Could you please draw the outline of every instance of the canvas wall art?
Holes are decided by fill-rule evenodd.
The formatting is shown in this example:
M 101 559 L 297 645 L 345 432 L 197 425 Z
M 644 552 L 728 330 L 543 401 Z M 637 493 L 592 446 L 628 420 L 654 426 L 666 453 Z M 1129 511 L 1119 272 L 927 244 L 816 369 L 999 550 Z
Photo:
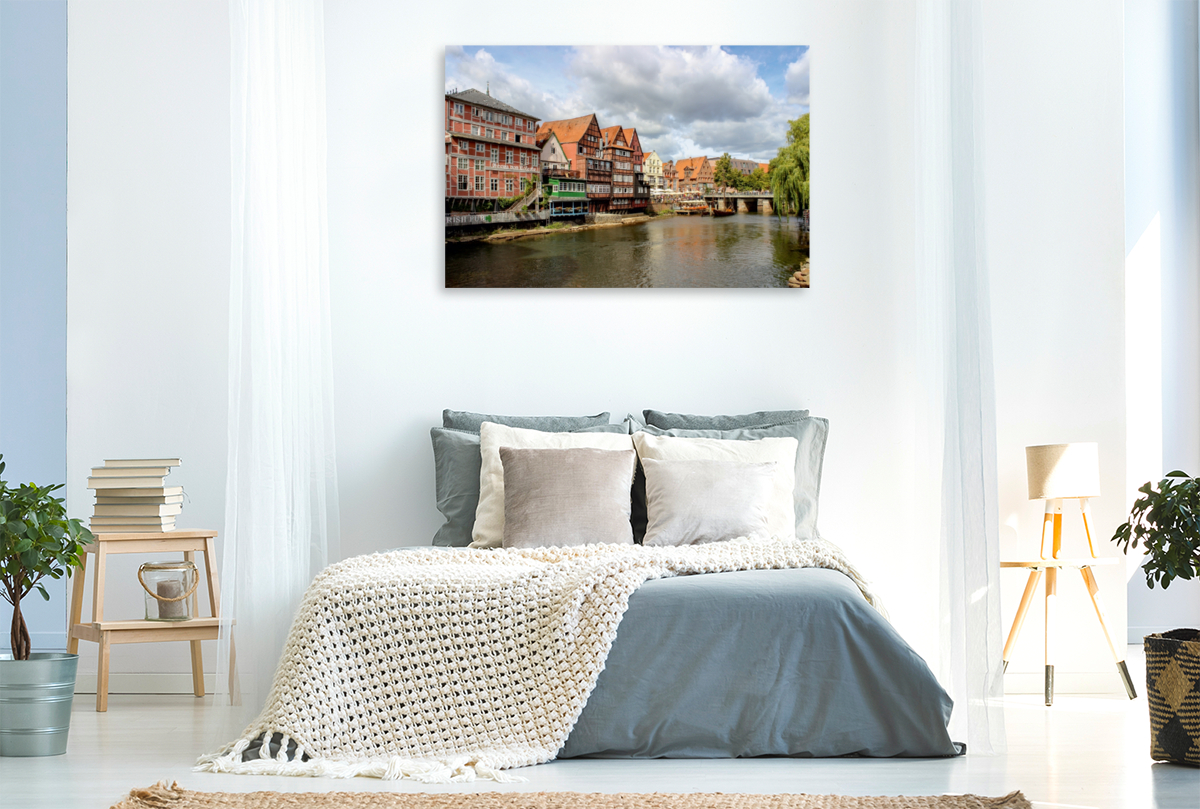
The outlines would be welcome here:
M 445 55 L 445 287 L 721 287 L 809 288 L 810 282 L 810 52 L 807 46 L 736 47 L 608 46 L 568 47 L 450 46 Z

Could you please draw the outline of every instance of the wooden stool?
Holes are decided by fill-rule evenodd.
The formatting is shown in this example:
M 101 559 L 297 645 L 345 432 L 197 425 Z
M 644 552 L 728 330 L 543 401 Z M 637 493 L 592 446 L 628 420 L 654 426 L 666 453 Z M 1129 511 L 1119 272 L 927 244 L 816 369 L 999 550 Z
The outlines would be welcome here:
M 1013 561 L 1001 562 L 1001 568 L 1025 568 L 1031 571 L 1007 640 L 1003 652 L 1003 665 L 1006 670 L 1011 652 L 1019 635 L 1042 574 L 1046 574 L 1045 599 L 1045 705 L 1052 706 L 1054 691 L 1054 653 L 1053 649 L 1054 617 L 1056 610 L 1058 571 L 1064 568 L 1074 568 L 1079 570 L 1092 601 L 1101 628 L 1116 662 L 1123 683 L 1130 699 L 1136 699 L 1136 692 L 1124 660 L 1124 655 L 1114 642 L 1106 625 L 1106 614 L 1100 597 L 1098 584 L 1091 568 L 1098 565 L 1116 564 L 1119 559 L 1086 557 L 1077 559 L 1040 559 L 1028 561 Z
M 107 708 L 110 644 L 137 642 L 190 641 L 193 688 L 196 697 L 205 696 L 201 641 L 218 639 L 219 633 L 219 583 L 216 571 L 215 539 L 218 532 L 209 530 L 180 530 L 164 533 L 95 533 L 95 542 L 86 546 L 81 566 L 73 575 L 73 591 L 68 646 L 68 653 L 77 653 L 80 639 L 99 643 L 96 710 L 103 713 Z M 204 554 L 210 617 L 174 622 L 141 620 L 105 621 L 103 614 L 106 556 L 112 554 L 174 552 L 182 551 L 184 559 L 194 563 L 197 550 Z M 91 619 L 90 623 L 81 623 L 84 580 L 88 554 L 95 554 Z M 234 646 L 230 640 L 230 689 L 234 684 Z M 191 615 L 198 615 L 198 595 L 192 592 Z

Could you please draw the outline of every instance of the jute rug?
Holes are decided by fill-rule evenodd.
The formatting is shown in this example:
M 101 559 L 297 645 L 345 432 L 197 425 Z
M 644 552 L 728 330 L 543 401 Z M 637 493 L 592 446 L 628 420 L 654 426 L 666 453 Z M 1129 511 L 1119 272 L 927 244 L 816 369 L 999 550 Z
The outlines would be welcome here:
M 850 796 L 793 794 L 759 795 L 714 793 L 668 794 L 541 792 L 523 793 L 519 792 L 453 793 L 446 794 L 371 792 L 303 793 L 258 792 L 246 793 L 211 793 L 186 790 L 174 784 L 160 783 L 146 789 L 136 789 L 111 809 L 981 809 L 1032 809 L 1030 804 L 1019 791 L 997 798 L 969 795 L 919 796 Z

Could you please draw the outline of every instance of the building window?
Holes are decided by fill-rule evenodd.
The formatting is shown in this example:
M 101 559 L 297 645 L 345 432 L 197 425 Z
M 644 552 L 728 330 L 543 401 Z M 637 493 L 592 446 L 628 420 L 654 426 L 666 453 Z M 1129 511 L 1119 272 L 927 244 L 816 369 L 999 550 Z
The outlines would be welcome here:
M 492 178 L 490 181 L 490 190 L 493 192 L 498 192 L 498 186 L 499 180 L 496 178 Z
M 532 121 L 528 121 L 527 123 L 527 127 L 528 131 L 533 131 L 534 129 L 534 122 Z
M 468 190 L 468 179 L 466 174 L 458 174 L 458 190 L 463 191 Z
M 505 164 L 513 164 L 513 157 L 512 150 L 508 149 L 505 149 Z
M 511 195 L 513 192 L 514 181 L 511 179 L 505 179 L 505 189 L 506 193 Z
M 458 157 L 457 160 L 457 168 L 461 170 L 467 170 L 469 163 L 469 159 L 464 157 Z
M 477 191 L 484 191 L 484 177 L 480 175 L 476 175 L 474 179 L 474 189 Z
M 493 130 L 491 129 L 486 129 L 484 133 L 485 137 L 491 138 L 495 135 L 493 135 Z
M 481 142 L 476 142 L 476 152 L 482 154 L 486 153 L 486 148 L 485 144 Z
M 476 125 L 471 125 L 471 134 L 478 136 L 480 133 L 480 127 Z
M 491 147 L 491 158 L 493 162 L 498 162 L 499 158 L 499 147 Z
M 526 154 L 521 154 L 520 163 L 522 167 L 528 167 L 528 158 Z
M 538 158 L 536 155 L 532 155 L 534 156 L 531 156 L 531 165 L 536 168 L 538 165 Z
M 522 119 L 516 117 L 515 122 L 515 126 L 519 128 L 522 126 Z
M 458 115 L 464 115 L 464 105 L 461 103 L 454 103 L 454 113 Z
M 485 161 L 482 159 L 475 160 L 475 171 L 483 171 L 485 166 Z

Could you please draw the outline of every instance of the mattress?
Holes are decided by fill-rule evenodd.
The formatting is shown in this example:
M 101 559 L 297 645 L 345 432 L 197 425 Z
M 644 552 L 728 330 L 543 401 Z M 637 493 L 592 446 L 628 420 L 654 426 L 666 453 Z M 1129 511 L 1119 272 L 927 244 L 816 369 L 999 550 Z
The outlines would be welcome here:
M 809 568 L 749 571 L 674 577 L 648 581 L 632 595 L 605 666 L 559 757 L 650 758 L 712 758 L 766 756 L 823 757 L 852 755 L 935 757 L 960 755 L 963 748 L 951 741 L 946 728 L 954 705 L 924 661 L 865 600 L 850 578 L 833 570 Z

